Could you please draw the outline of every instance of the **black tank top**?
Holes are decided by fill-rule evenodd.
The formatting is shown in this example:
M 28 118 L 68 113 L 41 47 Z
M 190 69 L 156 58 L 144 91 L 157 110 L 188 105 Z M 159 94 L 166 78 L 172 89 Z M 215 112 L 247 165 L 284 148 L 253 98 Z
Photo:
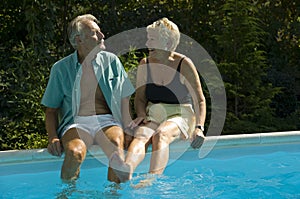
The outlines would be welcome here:
M 185 85 L 180 82 L 180 74 L 181 64 L 184 58 L 184 56 L 180 61 L 177 67 L 177 72 L 176 72 L 173 80 L 167 85 L 162 85 L 162 86 L 154 84 L 151 75 L 149 63 L 148 58 L 147 61 L 147 79 L 146 92 L 145 90 L 146 97 L 150 102 L 155 103 L 159 103 L 178 104 L 182 104 L 191 103 L 191 97 L 189 94 L 188 90 Z

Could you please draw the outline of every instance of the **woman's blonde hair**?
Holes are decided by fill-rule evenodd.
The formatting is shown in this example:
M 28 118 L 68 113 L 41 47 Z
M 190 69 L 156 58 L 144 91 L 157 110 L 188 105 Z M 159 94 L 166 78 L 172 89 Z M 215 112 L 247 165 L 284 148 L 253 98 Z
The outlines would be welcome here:
M 170 45 L 168 49 L 166 49 L 164 50 L 174 51 L 178 45 L 180 40 L 180 33 L 177 25 L 165 17 L 156 21 L 152 24 L 148 26 L 147 27 L 147 31 L 150 30 L 157 30 L 159 34 L 160 38 L 159 39 L 160 41 L 166 44 L 170 41 Z
M 99 20 L 98 22 L 97 18 L 90 14 L 84 14 L 86 15 L 82 15 L 78 16 L 72 20 L 69 24 L 67 31 L 69 40 L 74 49 L 77 49 L 76 36 L 80 35 L 82 34 L 83 24 L 82 22 L 87 21 L 93 21 L 99 24 Z

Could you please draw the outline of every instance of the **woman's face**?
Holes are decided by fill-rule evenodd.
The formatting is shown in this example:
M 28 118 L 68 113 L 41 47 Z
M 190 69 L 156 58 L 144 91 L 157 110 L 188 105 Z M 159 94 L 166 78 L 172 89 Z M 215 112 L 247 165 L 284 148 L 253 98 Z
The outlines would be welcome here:
M 150 51 L 157 50 L 155 49 L 165 50 L 167 49 L 167 45 L 165 41 L 164 43 L 160 38 L 160 36 L 158 31 L 154 29 L 150 29 L 148 30 L 147 31 L 147 40 L 146 45 L 149 50 Z

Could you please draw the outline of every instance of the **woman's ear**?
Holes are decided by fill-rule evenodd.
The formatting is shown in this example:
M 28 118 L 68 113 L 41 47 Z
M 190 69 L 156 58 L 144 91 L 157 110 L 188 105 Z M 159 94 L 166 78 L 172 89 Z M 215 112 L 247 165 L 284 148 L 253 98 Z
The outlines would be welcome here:
M 172 42 L 173 41 L 169 40 L 168 41 L 166 44 L 165 50 L 166 50 L 170 51 L 172 46 Z

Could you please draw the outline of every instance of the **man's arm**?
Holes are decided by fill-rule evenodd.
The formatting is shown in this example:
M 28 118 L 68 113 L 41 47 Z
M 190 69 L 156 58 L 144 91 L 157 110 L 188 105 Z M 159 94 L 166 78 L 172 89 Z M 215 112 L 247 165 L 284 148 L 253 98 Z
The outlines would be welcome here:
M 48 108 L 47 106 L 46 111 L 46 130 L 48 134 L 48 142 L 49 140 L 48 148 L 48 152 L 53 155 L 57 156 L 61 156 L 62 152 L 62 147 L 59 139 L 57 134 L 58 120 L 58 110 L 60 109 L 52 108 Z
M 122 98 L 121 103 L 121 108 L 123 126 L 126 128 L 132 120 L 130 111 L 130 107 L 129 103 L 130 105 L 129 99 L 130 101 L 129 97 L 124 97 L 126 98 Z
M 137 115 L 138 118 L 142 118 L 145 119 L 146 117 L 146 107 L 148 102 L 145 95 L 145 91 L 147 82 L 147 77 L 146 58 L 142 59 L 139 65 L 137 70 L 136 85 L 136 93 L 134 101 L 134 104 Z
M 125 97 L 127 98 L 123 98 L 121 102 L 122 112 L 122 116 L 124 131 L 124 147 L 126 150 L 129 146 L 133 138 L 133 133 L 128 127 L 132 120 L 130 111 L 129 100 L 130 100 L 129 97 Z

